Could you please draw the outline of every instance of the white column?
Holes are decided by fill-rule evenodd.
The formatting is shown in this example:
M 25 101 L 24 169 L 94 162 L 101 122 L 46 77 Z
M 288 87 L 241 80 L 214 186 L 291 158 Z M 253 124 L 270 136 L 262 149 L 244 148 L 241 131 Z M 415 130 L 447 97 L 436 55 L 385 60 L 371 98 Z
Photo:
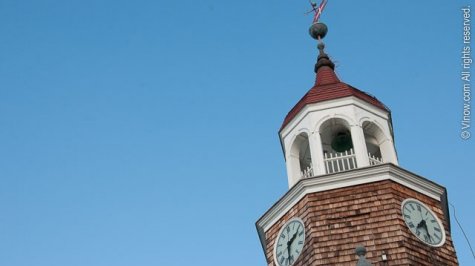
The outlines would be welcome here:
M 287 173 L 288 179 L 288 184 L 290 189 L 294 184 L 298 182 L 300 178 L 300 171 L 298 163 L 299 161 L 298 155 L 296 156 L 292 154 L 291 155 L 290 151 L 286 158 Z
M 392 163 L 396 165 L 398 165 L 398 161 L 397 156 L 395 149 L 394 143 L 389 139 L 387 139 L 380 143 L 380 147 L 382 158 L 384 163 L 389 162 L 387 163 Z
M 323 148 L 319 131 L 314 131 L 309 138 L 309 142 L 312 160 L 313 169 L 314 175 L 321 175 L 326 174 L 324 163 L 323 150 Z
M 363 129 L 358 125 L 352 125 L 351 128 L 351 135 L 353 144 L 353 148 L 356 156 L 357 166 L 359 168 L 369 166 L 369 158 L 366 145 Z

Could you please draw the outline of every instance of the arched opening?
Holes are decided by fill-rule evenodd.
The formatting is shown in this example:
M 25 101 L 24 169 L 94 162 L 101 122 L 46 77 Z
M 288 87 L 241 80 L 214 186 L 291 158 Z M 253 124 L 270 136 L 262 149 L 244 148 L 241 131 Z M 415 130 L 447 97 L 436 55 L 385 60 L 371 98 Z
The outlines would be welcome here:
M 353 143 L 349 124 L 346 120 L 339 118 L 333 118 L 326 121 L 321 125 L 320 130 L 325 165 L 326 173 L 332 173 L 350 170 L 357 167 L 355 154 L 353 148 Z
M 295 139 L 290 152 L 292 175 L 295 180 L 297 180 L 301 178 L 305 178 L 313 176 L 312 160 L 311 155 L 309 141 L 307 133 L 301 133 Z
M 383 150 L 386 148 L 382 144 L 386 139 L 386 138 L 382 130 L 375 124 L 369 121 L 365 121 L 362 126 L 369 158 L 369 165 L 375 165 L 380 164 L 384 162 L 383 157 Z

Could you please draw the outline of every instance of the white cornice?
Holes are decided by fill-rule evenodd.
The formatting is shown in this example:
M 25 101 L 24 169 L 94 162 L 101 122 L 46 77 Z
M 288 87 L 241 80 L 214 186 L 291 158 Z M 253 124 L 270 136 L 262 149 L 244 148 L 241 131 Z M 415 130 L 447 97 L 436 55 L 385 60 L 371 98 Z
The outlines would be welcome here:
M 389 112 L 381 110 L 373 105 L 354 96 L 348 96 L 346 97 L 320 102 L 305 105 L 285 127 L 280 130 L 279 135 L 283 138 L 293 130 L 300 121 L 304 119 L 308 114 L 319 111 L 336 108 L 353 105 L 358 107 L 371 113 L 382 118 L 387 119 Z
M 445 188 L 431 181 L 392 164 L 383 164 L 381 165 L 355 169 L 350 171 L 327 175 L 318 176 L 301 180 L 296 184 L 276 203 L 256 222 L 256 226 L 261 233 L 266 232 L 271 227 L 300 200 L 307 194 L 363 184 L 386 180 L 391 180 L 430 197 L 440 201 L 445 192 Z

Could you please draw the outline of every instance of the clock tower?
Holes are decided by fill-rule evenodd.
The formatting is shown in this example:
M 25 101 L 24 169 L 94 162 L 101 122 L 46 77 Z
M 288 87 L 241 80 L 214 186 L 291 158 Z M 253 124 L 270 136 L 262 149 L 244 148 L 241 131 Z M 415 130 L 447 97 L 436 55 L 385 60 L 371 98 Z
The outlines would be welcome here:
M 286 163 L 289 189 L 256 223 L 257 230 L 268 265 L 277 266 L 342 265 L 459 265 L 450 233 L 450 220 L 448 210 L 446 188 L 432 181 L 409 171 L 399 166 L 394 143 L 394 135 L 390 110 L 377 98 L 340 80 L 334 71 L 335 65 L 325 51 L 323 40 L 327 32 L 327 25 L 318 22 L 318 16 L 310 28 L 310 35 L 318 41 L 319 55 L 315 66 L 316 80 L 314 85 L 287 114 L 279 131 L 279 135 Z M 313 5 L 315 13 L 319 15 L 323 9 Z

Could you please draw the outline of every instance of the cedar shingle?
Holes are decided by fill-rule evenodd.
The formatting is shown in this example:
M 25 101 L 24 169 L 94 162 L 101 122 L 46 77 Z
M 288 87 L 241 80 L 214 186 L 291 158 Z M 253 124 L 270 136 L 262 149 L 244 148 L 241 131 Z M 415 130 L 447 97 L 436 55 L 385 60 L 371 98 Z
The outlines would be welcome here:
M 272 227 L 266 232 L 267 244 L 266 254 L 269 265 L 273 265 L 273 246 L 277 233 L 285 222 L 295 216 L 305 217 L 304 221 L 306 228 L 306 243 L 302 254 L 298 259 L 294 266 L 323 265 L 355 265 L 357 258 L 353 249 L 358 245 L 363 245 L 368 249 L 367 258 L 377 266 L 380 261 L 382 252 L 387 253 L 389 265 L 421 265 L 425 266 L 440 265 L 458 265 L 450 234 L 446 229 L 446 243 L 441 247 L 435 248 L 427 246 L 417 239 L 407 228 L 401 214 L 400 203 L 407 198 L 415 198 L 430 206 L 447 228 L 447 223 L 443 214 L 442 207 L 440 202 L 411 190 L 390 180 L 314 193 L 307 195 L 298 203 Z

